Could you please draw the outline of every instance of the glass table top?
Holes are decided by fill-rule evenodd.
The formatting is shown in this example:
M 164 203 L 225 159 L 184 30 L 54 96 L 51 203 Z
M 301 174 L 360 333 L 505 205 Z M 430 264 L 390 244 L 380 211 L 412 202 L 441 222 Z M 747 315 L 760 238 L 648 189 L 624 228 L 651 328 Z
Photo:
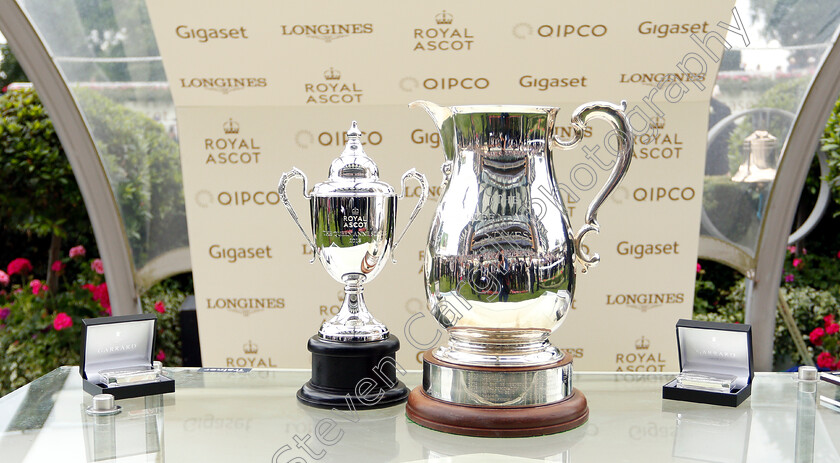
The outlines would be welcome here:
M 176 393 L 117 401 L 123 412 L 114 416 L 89 417 L 84 410 L 91 398 L 82 390 L 78 367 L 62 367 L 0 399 L 0 458 L 4 462 L 66 462 L 105 461 L 128 462 L 269 462 L 273 463 L 336 462 L 509 462 L 670 461 L 749 462 L 794 461 L 840 462 L 840 413 L 816 404 L 819 393 L 836 399 L 839 387 L 821 381 L 818 393 L 802 393 L 792 373 L 756 373 L 751 398 L 736 408 L 662 400 L 661 386 L 672 379 L 674 374 L 575 373 L 574 384 L 586 396 L 590 410 L 589 422 L 574 430 L 549 436 L 511 439 L 476 438 L 450 435 L 423 428 L 406 419 L 404 405 L 384 409 L 347 411 L 315 409 L 298 404 L 294 393 L 309 377 L 309 370 L 252 370 L 246 373 L 201 372 L 186 368 L 164 369 L 176 382 Z M 409 372 L 399 378 L 412 388 L 421 382 L 420 372 Z

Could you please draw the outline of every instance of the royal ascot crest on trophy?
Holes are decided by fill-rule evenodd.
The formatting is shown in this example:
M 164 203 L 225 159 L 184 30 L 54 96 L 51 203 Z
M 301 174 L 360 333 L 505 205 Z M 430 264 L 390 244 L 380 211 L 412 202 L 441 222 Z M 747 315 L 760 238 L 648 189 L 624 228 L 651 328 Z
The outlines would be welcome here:
M 548 337 L 562 324 L 571 305 L 575 283 L 575 260 L 584 269 L 599 262 L 598 254 L 587 256 L 580 245 L 588 231 L 598 232 L 597 211 L 628 170 L 633 150 L 632 132 L 625 115 L 626 104 L 588 103 L 576 109 L 571 120 L 575 137 L 565 141 L 554 135 L 558 108 L 523 106 L 471 106 L 441 107 L 427 101 L 416 101 L 409 106 L 425 108 L 439 129 L 446 159 L 442 167 L 446 186 L 433 219 L 425 256 L 425 288 L 430 312 L 449 333 L 449 343 L 423 355 L 423 382 L 409 396 L 406 412 L 410 419 L 425 427 L 456 434 L 499 437 L 535 436 L 563 431 L 582 425 L 588 419 L 588 406 L 582 393 L 572 387 L 572 359 L 550 344 Z M 618 137 L 618 155 L 609 178 L 588 207 L 582 229 L 574 236 L 554 176 L 551 149 L 570 149 L 582 139 L 586 123 L 595 118 L 608 120 Z
M 311 263 L 318 259 L 333 278 L 345 285 L 345 296 L 339 313 L 323 324 L 317 334 L 308 339 L 308 348 L 312 355 L 312 378 L 297 393 L 298 400 L 306 404 L 318 407 L 346 409 L 352 407 L 380 408 L 400 403 L 407 398 L 409 391 L 403 383 L 397 380 L 395 354 L 399 347 L 399 339 L 390 333 L 387 327 L 372 316 L 364 301 L 362 285 L 376 277 L 401 240 L 405 230 L 394 240 L 397 200 L 403 197 L 406 179 L 413 178 L 421 184 L 422 194 L 406 225 L 406 231 L 427 199 L 428 185 L 424 176 L 412 169 L 402 176 L 399 196 L 390 185 L 379 180 L 377 166 L 364 151 L 361 141 L 362 133 L 354 120 L 347 134 L 347 142 L 342 154 L 331 163 L 328 180 L 317 184 L 307 194 L 307 178 L 297 167 L 281 176 L 278 191 L 285 206 L 315 253 Z M 287 181 L 296 177 L 303 178 L 303 195 L 310 203 L 312 239 L 304 230 L 286 194 Z

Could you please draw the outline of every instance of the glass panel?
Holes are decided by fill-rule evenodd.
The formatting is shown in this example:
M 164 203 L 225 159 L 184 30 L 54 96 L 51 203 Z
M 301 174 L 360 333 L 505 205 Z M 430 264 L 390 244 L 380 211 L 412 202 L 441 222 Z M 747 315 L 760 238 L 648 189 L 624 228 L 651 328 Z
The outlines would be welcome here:
M 783 146 L 799 107 L 840 22 L 840 3 L 833 0 L 738 0 L 736 7 L 749 39 L 749 45 L 738 35 L 730 33 L 726 39 L 733 47 L 724 53 L 710 109 L 704 204 L 701 233 L 737 244 L 755 256 L 760 225 Z
M 154 258 L 188 244 L 174 105 L 172 101 L 162 64 L 143 0 L 21 0 L 21 5 L 35 27 L 71 89 L 90 131 L 119 206 L 136 268 L 140 269 Z

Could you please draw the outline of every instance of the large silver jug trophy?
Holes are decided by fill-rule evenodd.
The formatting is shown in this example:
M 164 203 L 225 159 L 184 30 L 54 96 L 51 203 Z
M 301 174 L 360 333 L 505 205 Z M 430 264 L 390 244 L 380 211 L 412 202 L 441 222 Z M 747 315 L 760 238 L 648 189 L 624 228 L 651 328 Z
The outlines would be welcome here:
M 323 323 L 317 334 L 309 339 L 308 348 L 312 354 L 312 378 L 298 391 L 297 396 L 301 402 L 318 407 L 347 409 L 360 407 L 375 408 L 393 405 L 406 399 L 409 390 L 396 377 L 395 353 L 399 348 L 399 340 L 369 312 L 363 297 L 363 284 L 375 278 L 394 251 L 427 198 L 428 185 L 424 176 L 411 169 L 402 176 L 400 192 L 404 192 L 406 179 L 413 178 L 421 184 L 422 192 L 403 232 L 394 241 L 394 229 L 397 211 L 397 201 L 403 194 L 397 195 L 391 186 L 379 180 L 377 166 L 364 150 L 361 141 L 362 132 L 353 120 L 344 150 L 331 164 L 327 181 L 317 184 L 307 193 L 307 177 L 297 167 L 283 174 L 279 182 L 278 191 L 285 206 L 314 252 L 313 263 L 317 258 L 332 277 L 345 285 L 345 296 L 338 314 Z M 287 182 L 294 178 L 303 178 L 303 196 L 309 200 L 313 238 L 306 233 L 286 193 Z
M 572 361 L 549 342 L 548 337 L 562 324 L 571 305 L 575 284 L 575 260 L 584 269 L 599 262 L 598 254 L 586 255 L 580 243 L 589 231 L 598 232 L 597 211 L 627 172 L 633 153 L 633 135 L 622 106 L 598 102 L 581 105 L 572 115 L 573 139 L 563 140 L 553 134 L 559 108 L 528 106 L 466 106 L 442 107 L 423 100 L 410 105 L 424 108 L 433 119 L 441 135 L 446 160 L 443 165 L 445 188 L 431 225 L 425 257 L 425 289 L 430 312 L 450 336 L 448 344 L 423 354 L 423 384 L 410 393 L 406 415 L 420 425 L 451 433 L 481 436 L 530 436 L 563 431 L 583 424 L 589 416 L 585 396 L 572 386 Z M 574 235 L 555 180 L 551 153 L 553 148 L 570 149 L 581 141 L 586 124 L 593 119 L 603 119 L 611 124 L 618 138 L 618 154 L 608 180 L 589 205 L 582 229 Z

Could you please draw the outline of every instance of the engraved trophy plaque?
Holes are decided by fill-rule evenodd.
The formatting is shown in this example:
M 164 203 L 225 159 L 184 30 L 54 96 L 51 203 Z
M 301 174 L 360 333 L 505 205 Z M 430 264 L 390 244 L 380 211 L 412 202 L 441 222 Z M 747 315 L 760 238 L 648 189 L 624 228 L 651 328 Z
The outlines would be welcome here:
M 584 270 L 599 261 L 598 255 L 588 256 L 581 247 L 582 238 L 590 231 L 598 231 L 597 210 L 625 175 L 633 154 L 633 136 L 624 112 L 627 104 L 591 103 L 578 107 L 572 118 L 574 138 L 565 141 L 554 135 L 558 108 L 527 106 L 471 106 L 441 107 L 427 101 L 416 101 L 410 107 L 422 107 L 432 116 L 440 133 L 446 159 L 443 165 L 445 188 L 434 217 L 425 254 L 425 288 L 430 312 L 449 335 L 448 344 L 423 354 L 423 384 L 410 393 L 406 410 L 409 418 L 422 426 L 456 434 L 499 437 L 533 436 L 569 430 L 586 422 L 589 410 L 583 394 L 572 386 L 572 360 L 548 342 L 549 335 L 562 324 L 572 303 L 575 280 L 575 260 Z M 591 119 L 604 119 L 611 124 L 618 138 L 618 155 L 609 178 L 588 207 L 583 228 L 574 236 L 554 177 L 551 149 L 570 149 L 582 139 L 584 128 Z
M 307 194 L 307 178 L 297 167 L 281 176 L 278 189 L 282 201 L 314 252 L 312 263 L 318 258 L 332 278 L 345 285 L 345 296 L 339 313 L 322 324 L 320 330 L 307 343 L 312 356 L 312 378 L 297 393 L 298 400 L 306 404 L 318 407 L 347 409 L 354 406 L 349 399 L 370 408 L 390 406 L 404 401 L 409 393 L 407 387 L 397 379 L 395 354 L 399 347 L 399 340 L 369 312 L 363 297 L 363 285 L 377 276 L 424 204 L 428 194 L 428 185 L 424 176 L 412 169 L 402 175 L 400 192 L 404 192 L 406 179 L 413 178 L 421 184 L 422 192 L 403 232 L 394 240 L 394 233 L 398 196 L 392 187 L 378 179 L 378 167 L 364 151 L 361 141 L 362 133 L 354 120 L 347 134 L 347 142 L 342 154 L 331 163 L 328 180 L 317 184 Z M 305 231 L 287 196 L 286 183 L 295 176 L 303 179 L 303 195 L 310 203 L 312 238 Z

